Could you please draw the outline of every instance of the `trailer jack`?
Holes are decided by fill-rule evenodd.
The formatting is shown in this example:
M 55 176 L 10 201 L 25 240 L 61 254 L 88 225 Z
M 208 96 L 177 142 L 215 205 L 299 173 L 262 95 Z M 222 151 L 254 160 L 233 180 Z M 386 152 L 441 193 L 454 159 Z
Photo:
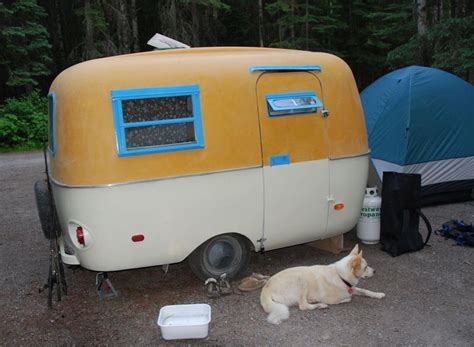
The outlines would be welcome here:
M 117 297 L 118 295 L 117 291 L 116 291 L 108 277 L 108 273 L 106 272 L 99 272 L 96 276 L 96 288 L 99 298 L 99 300 L 107 299 L 111 299 Z

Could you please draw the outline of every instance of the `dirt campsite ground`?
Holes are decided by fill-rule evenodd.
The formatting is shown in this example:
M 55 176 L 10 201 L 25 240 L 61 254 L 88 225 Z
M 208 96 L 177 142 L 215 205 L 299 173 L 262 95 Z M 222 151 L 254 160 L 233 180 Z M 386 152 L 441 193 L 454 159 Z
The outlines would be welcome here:
M 145 345 L 178 344 L 304 346 L 318 345 L 333 346 L 427 345 L 434 346 L 472 346 L 474 339 L 474 249 L 454 246 L 453 241 L 434 235 L 428 249 L 394 258 L 381 251 L 378 246 L 362 245 L 366 259 L 378 271 L 374 277 L 361 283 L 361 287 L 387 293 L 384 300 L 355 297 L 351 303 L 333 306 L 326 310 L 304 311 L 292 310 L 290 319 L 277 327 L 268 323 L 259 303 L 259 292 L 231 295 L 215 299 L 207 298 L 202 282 L 193 275 L 185 262 L 171 265 L 167 276 L 157 267 L 111 273 L 110 277 L 119 294 L 115 300 L 99 301 L 95 289 L 95 273 L 87 270 L 67 268 L 66 273 L 70 294 L 51 309 L 47 309 L 45 292 L 41 292 L 48 270 L 48 243 L 42 236 L 34 202 L 33 183 L 44 176 L 42 153 L 0 154 L 0 345 L 11 346 L 32 345 Z M 203 340 L 164 341 L 156 324 L 159 309 L 165 304 L 209 303 L 213 309 L 209 337 Z M 316 264 L 327 264 L 335 261 L 341 257 L 303 245 L 252 256 L 249 271 L 271 275 L 287 267 Z M 435 229 L 451 217 L 474 222 L 474 201 L 424 209 Z M 345 240 L 346 246 L 351 248 L 356 243 L 355 232 L 349 232 Z

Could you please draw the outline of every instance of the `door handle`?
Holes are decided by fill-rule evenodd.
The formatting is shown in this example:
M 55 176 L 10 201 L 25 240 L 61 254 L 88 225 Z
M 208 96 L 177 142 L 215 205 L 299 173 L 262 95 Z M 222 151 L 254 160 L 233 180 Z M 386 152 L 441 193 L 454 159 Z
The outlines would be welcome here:
M 323 118 L 325 118 L 329 117 L 330 114 L 328 109 L 324 108 L 321 110 L 321 114 Z

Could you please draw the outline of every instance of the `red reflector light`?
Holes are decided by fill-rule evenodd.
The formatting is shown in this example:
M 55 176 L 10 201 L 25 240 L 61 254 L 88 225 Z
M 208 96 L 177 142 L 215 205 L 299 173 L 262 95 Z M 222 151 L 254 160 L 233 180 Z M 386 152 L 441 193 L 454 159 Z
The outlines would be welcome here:
M 137 235 L 133 235 L 131 238 L 133 242 L 140 242 L 144 240 L 144 235 L 140 234 L 135 234 Z
M 334 209 L 337 210 L 342 210 L 344 208 L 344 204 L 342 203 L 338 203 L 334 205 Z
M 80 226 L 78 226 L 76 230 L 76 234 L 77 240 L 80 245 L 85 246 L 85 241 L 83 228 Z

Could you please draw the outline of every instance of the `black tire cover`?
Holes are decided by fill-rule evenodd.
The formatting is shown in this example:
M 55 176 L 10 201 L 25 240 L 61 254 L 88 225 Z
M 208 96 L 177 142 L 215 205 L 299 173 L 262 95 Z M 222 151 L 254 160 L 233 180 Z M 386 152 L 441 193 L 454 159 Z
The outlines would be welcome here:
M 53 201 L 50 196 L 50 193 L 48 189 L 47 182 L 43 180 L 40 180 L 35 182 L 34 188 L 36 204 L 39 217 L 44 236 L 49 240 L 55 237 L 54 227 L 55 229 L 55 207 Z

